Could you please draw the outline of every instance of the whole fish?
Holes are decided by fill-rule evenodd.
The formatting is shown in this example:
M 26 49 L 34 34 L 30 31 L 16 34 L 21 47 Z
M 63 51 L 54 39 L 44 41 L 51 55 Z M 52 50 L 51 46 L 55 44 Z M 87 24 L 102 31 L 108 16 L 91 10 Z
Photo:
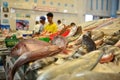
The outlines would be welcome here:
M 95 50 L 96 50 L 96 45 L 94 41 L 88 36 L 87 35 L 83 35 L 82 40 L 82 45 L 84 48 L 85 46 L 88 52 Z
M 120 73 L 105 73 L 97 72 L 87 71 L 85 72 L 77 73 L 70 76 L 69 75 L 69 80 L 119 80 L 120 78 Z
M 64 37 L 60 36 L 56 36 L 51 42 L 53 43 L 49 43 L 44 41 L 33 39 L 29 39 L 23 40 L 21 41 L 12 48 L 11 51 L 10 55 L 13 56 L 19 56 L 26 52 L 30 51 L 34 51 L 40 49 L 42 49 L 42 47 L 51 45 L 52 44 L 58 45 L 60 47 L 66 47 L 66 44 L 67 42 Z
M 10 71 L 9 73 L 9 77 L 8 80 L 13 80 L 15 74 L 17 69 L 24 64 L 28 62 L 32 61 L 46 57 L 51 56 L 57 54 L 61 51 L 62 51 L 62 49 L 55 45 L 49 45 L 51 46 L 46 46 L 41 49 L 43 50 L 39 50 L 27 52 L 20 56 L 15 62 L 13 67 Z
M 43 42 L 42 44 L 46 43 L 45 44 L 45 46 L 42 46 L 36 50 L 32 51 L 28 51 L 22 54 L 15 62 L 13 67 L 10 71 L 9 80 L 13 80 L 14 76 L 15 73 L 18 68 L 24 64 L 28 62 L 29 62 L 39 59 L 44 58 L 49 56 L 53 56 L 53 55 L 57 54 L 65 49 L 66 45 L 65 38 L 64 38 L 61 36 L 56 36 L 54 40 L 53 38 L 54 41 L 52 43 L 54 44 L 50 44 L 46 42 Z M 34 46 L 35 48 L 37 47 L 35 46 Z
M 105 35 L 103 31 L 98 31 L 96 32 L 94 33 L 96 34 L 92 34 L 92 40 L 96 41 L 97 40 L 102 39 L 104 36 Z
M 40 49 L 42 49 L 42 47 L 47 46 L 49 46 L 51 44 L 43 41 L 32 39 L 25 39 L 27 40 L 23 40 L 21 41 L 12 48 L 11 51 L 10 55 L 13 56 L 19 56 L 26 52 L 30 51 L 34 51 Z
M 73 36 L 67 38 L 68 43 L 76 40 L 80 37 L 78 36 L 81 36 L 82 32 L 82 28 L 83 27 L 79 26 L 78 25 L 77 30 Z
M 24 74 L 25 77 L 30 71 L 41 69 L 42 69 L 47 66 L 57 61 L 58 59 L 59 58 L 51 57 L 45 57 L 47 58 L 40 59 L 33 62 L 31 63 L 33 64 L 29 65 L 25 72 L 25 76 Z
M 94 50 L 96 51 L 91 51 L 90 53 L 83 56 L 77 59 L 72 60 L 64 62 L 63 64 L 57 66 L 51 67 L 43 72 L 37 79 L 38 80 L 54 80 L 52 79 L 62 74 L 68 73 L 71 74 L 75 72 L 86 71 L 87 70 L 91 70 L 96 66 L 100 59 L 102 55 L 102 51 L 100 50 Z

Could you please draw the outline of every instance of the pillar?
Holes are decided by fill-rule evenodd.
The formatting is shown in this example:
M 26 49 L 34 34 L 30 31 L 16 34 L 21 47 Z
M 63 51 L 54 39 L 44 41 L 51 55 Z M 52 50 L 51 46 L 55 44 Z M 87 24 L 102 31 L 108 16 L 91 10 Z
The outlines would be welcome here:
M 120 1 L 116 0 L 111 0 L 111 11 L 110 16 L 114 18 L 118 17 L 117 16 L 117 15 L 116 12 L 117 14 L 118 2 Z

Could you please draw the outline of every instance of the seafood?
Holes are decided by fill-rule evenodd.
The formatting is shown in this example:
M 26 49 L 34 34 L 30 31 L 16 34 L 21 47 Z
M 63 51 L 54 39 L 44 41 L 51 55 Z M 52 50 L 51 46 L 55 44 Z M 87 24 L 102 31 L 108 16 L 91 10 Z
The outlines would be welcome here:
M 83 35 L 82 40 L 82 45 L 84 48 L 85 46 L 88 52 L 95 50 L 96 50 L 96 45 L 94 41 L 89 37 L 87 35 Z
M 64 73 L 71 73 L 72 74 L 74 72 L 78 72 L 82 71 L 91 70 L 96 66 L 100 59 L 102 55 L 103 55 L 101 50 L 94 50 L 96 51 L 91 51 L 90 53 L 83 56 L 77 59 L 72 60 L 64 62 L 63 64 L 57 66 L 51 67 L 43 72 L 37 79 L 38 80 L 51 80 L 59 75 L 60 75 Z
M 84 31 L 89 31 L 94 30 L 98 28 L 102 28 L 100 27 L 104 26 L 104 23 L 106 26 L 106 23 L 111 21 L 111 19 L 107 20 L 103 19 L 104 20 L 100 20 L 92 25 L 91 25 L 87 27 L 85 27 Z
M 120 73 L 106 73 L 96 72 L 88 71 L 84 71 L 86 72 L 82 72 L 70 75 L 68 74 L 63 75 L 55 79 L 52 80 L 119 80 L 120 78 Z
M 114 33 L 109 37 L 104 40 L 104 44 L 113 45 L 117 42 L 118 42 L 120 38 L 120 34 L 119 29 L 118 31 Z
M 104 32 L 100 31 L 94 32 L 95 34 L 92 35 L 92 39 L 95 41 L 104 37 Z
M 117 63 L 119 58 L 120 58 L 119 55 L 120 57 L 120 48 L 116 46 L 108 45 L 104 46 L 100 49 L 103 49 L 104 53 L 104 54 L 100 61 L 102 63 L 109 62 L 115 59 L 116 64 Z
M 32 39 L 28 39 L 21 41 L 12 48 L 10 55 L 13 56 L 19 56 L 26 52 L 30 51 L 34 51 L 40 49 L 44 48 L 43 47 L 51 45 L 51 43 L 49 43 L 48 43 L 44 41 Z M 65 46 L 67 42 L 64 37 L 60 36 L 57 36 L 51 41 L 52 43 L 53 44 L 57 45 L 57 43 L 59 47 L 64 46 L 62 47 L 67 47 Z
M 58 36 L 56 36 L 54 40 L 53 38 L 54 41 L 53 42 L 54 45 L 50 44 L 52 45 L 48 45 L 46 42 L 45 44 L 47 44 L 46 46 L 42 46 L 42 48 L 38 48 L 38 49 L 34 51 L 30 51 L 23 53 L 24 54 L 20 56 L 15 62 L 13 67 L 9 72 L 10 76 L 9 74 L 9 80 L 13 80 L 14 76 L 15 73 L 18 68 L 24 64 L 28 62 L 43 58 L 50 56 L 52 56 L 59 53 L 59 52 L 63 51 L 64 48 L 65 50 L 66 44 L 63 43 L 67 43 L 63 41 L 66 41 L 63 39 L 66 39 L 61 36 L 56 37 Z
M 65 49 L 67 44 L 67 40 L 63 37 L 59 35 L 57 36 L 55 36 L 51 42 L 53 45 L 56 45 L 60 47 L 61 49 L 63 47 Z
M 70 42 L 74 41 L 79 38 L 80 35 L 81 37 L 82 32 L 82 28 L 83 27 L 79 26 L 78 25 L 77 30 L 73 36 L 67 38 L 67 41 Z
M 91 38 L 92 34 L 92 32 L 90 31 L 88 31 L 84 34 Z
M 29 74 L 27 73 L 33 70 L 42 69 L 42 68 L 47 66 L 53 63 L 54 61 L 55 63 L 58 59 L 59 58 L 51 57 L 48 57 L 34 61 L 31 65 L 30 64 L 25 73 L 25 75 Z
M 28 62 L 32 61 L 46 57 L 51 56 L 57 54 L 61 51 L 62 51 L 62 49 L 55 45 L 52 45 L 44 47 L 43 46 L 42 50 L 38 50 L 29 52 L 27 52 L 22 55 L 15 61 L 14 65 L 9 74 L 9 79 L 7 80 L 13 80 L 14 76 L 15 73 L 18 68 L 24 64 Z
M 42 49 L 42 47 L 47 46 L 48 46 L 51 44 L 43 41 L 32 39 L 25 39 L 27 40 L 23 40 L 21 41 L 12 48 L 11 51 L 10 55 L 13 56 L 19 56 L 26 52 L 30 51 L 34 51 L 38 49 Z
M 120 47 L 120 39 L 117 43 L 116 41 L 116 44 L 114 46 Z

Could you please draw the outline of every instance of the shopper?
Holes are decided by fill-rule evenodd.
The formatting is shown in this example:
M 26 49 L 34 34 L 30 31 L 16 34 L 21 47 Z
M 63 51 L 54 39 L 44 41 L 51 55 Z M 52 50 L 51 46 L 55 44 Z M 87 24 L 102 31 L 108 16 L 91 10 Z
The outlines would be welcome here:
M 62 24 L 61 20 L 59 20 L 57 21 L 58 27 L 58 31 L 60 31 L 64 28 L 64 24 Z
M 44 27 L 44 31 L 43 34 L 48 35 L 52 34 L 57 32 L 58 30 L 57 24 L 53 22 L 53 13 L 49 12 L 47 14 L 47 18 L 49 23 Z
M 33 34 L 35 34 L 39 32 L 40 25 L 38 20 L 37 22 L 36 20 L 35 25 L 33 30 Z
M 70 37 L 74 35 L 77 30 L 77 27 L 75 23 L 73 22 L 72 22 L 69 27 L 70 33 L 65 37 Z
M 41 16 L 40 19 L 40 24 L 39 33 L 40 33 L 44 30 L 45 22 L 46 18 L 43 16 Z

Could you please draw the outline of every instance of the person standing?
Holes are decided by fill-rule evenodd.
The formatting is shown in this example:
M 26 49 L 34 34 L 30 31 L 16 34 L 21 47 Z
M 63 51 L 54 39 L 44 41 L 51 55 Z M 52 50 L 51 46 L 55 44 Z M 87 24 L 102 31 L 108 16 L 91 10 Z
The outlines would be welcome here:
M 57 21 L 58 27 L 58 31 L 60 31 L 64 28 L 64 24 L 62 24 L 61 20 L 59 20 Z
M 44 30 L 45 22 L 46 18 L 43 16 L 41 16 L 40 19 L 40 24 L 39 33 L 40 33 Z
M 33 30 L 33 34 L 35 34 L 39 32 L 40 25 L 38 20 L 37 22 L 36 20 L 35 25 Z
M 49 12 L 45 15 L 47 15 L 47 18 L 49 23 L 44 27 L 44 31 L 43 34 L 48 35 L 52 34 L 57 32 L 58 30 L 57 24 L 53 22 L 53 13 Z
M 43 30 L 45 23 L 46 18 L 43 16 L 41 16 L 40 19 L 40 21 L 36 21 L 36 23 L 34 27 L 33 34 L 40 34 Z
M 68 27 L 70 31 L 68 35 L 65 37 L 70 37 L 74 35 L 77 30 L 77 25 L 73 22 L 72 22 L 69 27 Z

